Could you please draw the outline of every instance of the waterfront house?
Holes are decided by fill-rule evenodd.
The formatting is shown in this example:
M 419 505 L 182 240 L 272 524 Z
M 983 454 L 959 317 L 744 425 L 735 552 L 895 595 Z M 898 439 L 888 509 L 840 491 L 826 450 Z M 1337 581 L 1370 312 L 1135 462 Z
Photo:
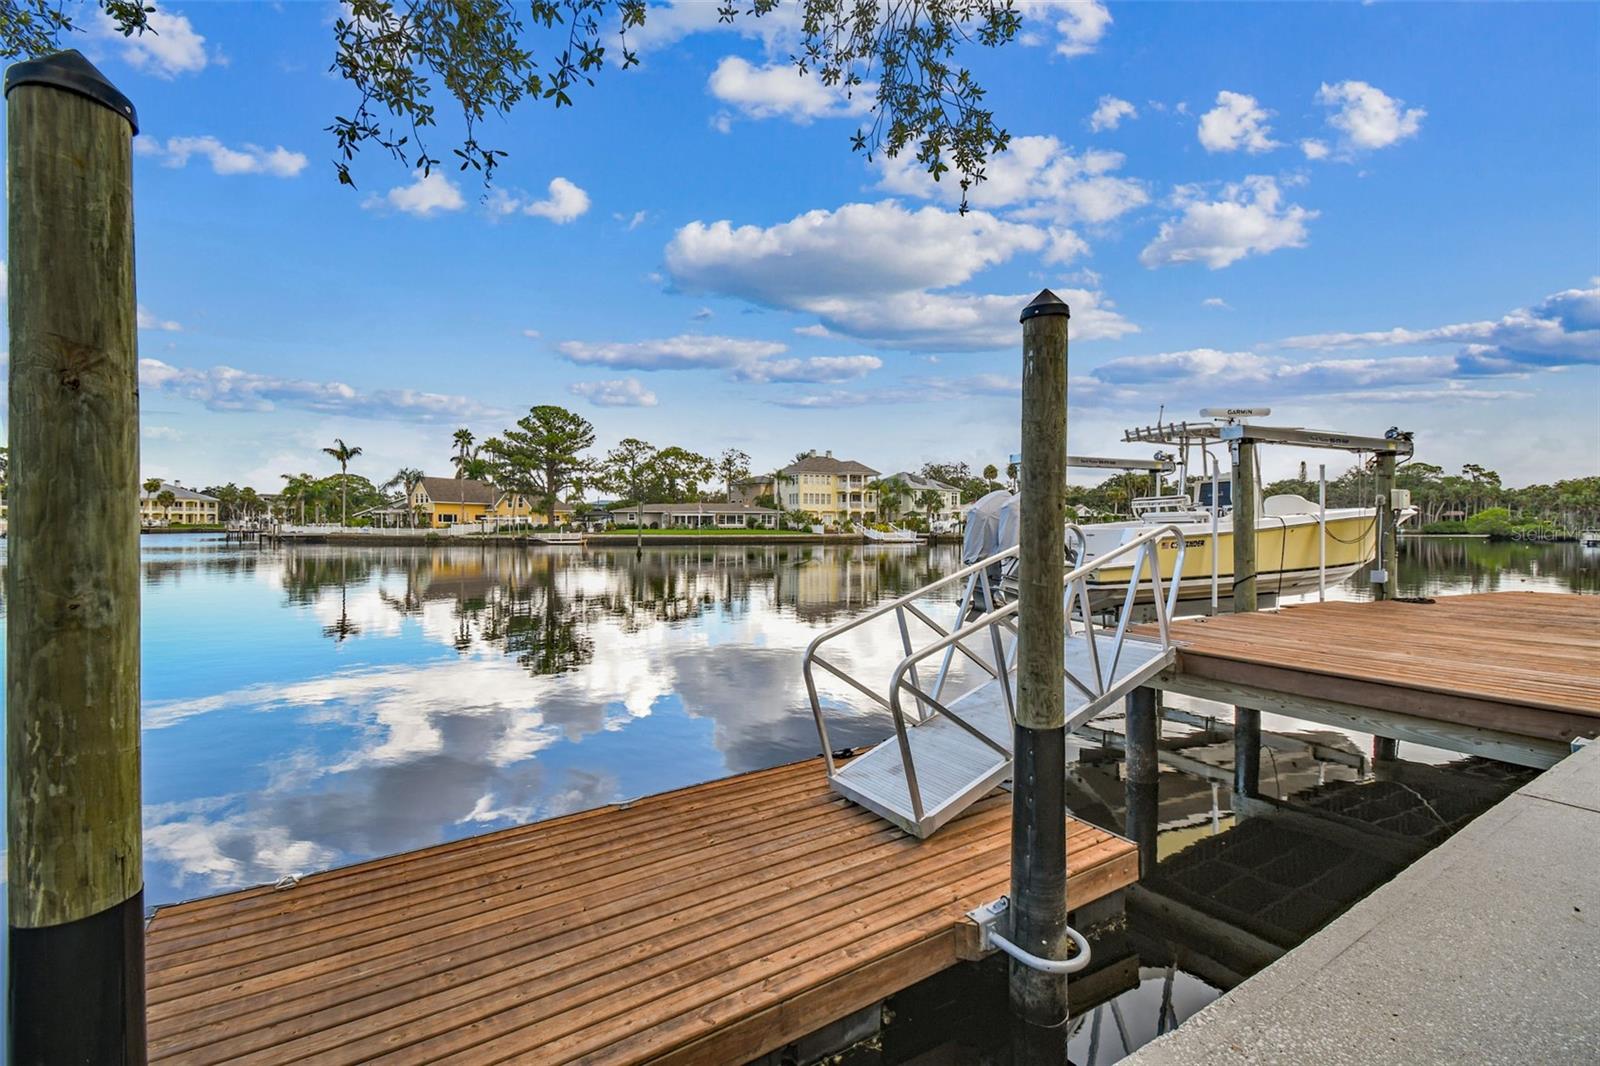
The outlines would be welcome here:
M 547 512 L 538 500 L 504 491 L 489 482 L 466 478 L 423 477 L 414 487 L 408 502 L 425 527 L 440 528 L 461 524 L 478 524 L 491 527 L 507 525 L 543 526 L 547 524 Z M 555 508 L 557 525 L 571 521 L 572 506 L 559 502 Z
M 499 500 L 500 491 L 488 482 L 467 478 L 422 477 L 414 487 L 408 502 L 421 517 L 424 525 L 439 528 L 458 524 L 482 522 Z
M 779 512 L 773 509 L 741 504 L 701 502 L 681 503 L 647 503 L 642 506 L 625 506 L 611 509 L 611 520 L 618 526 L 639 528 L 641 510 L 644 528 L 662 529 L 683 528 L 751 528 L 776 529 Z
M 779 472 L 778 486 L 780 502 L 785 509 L 805 511 L 818 516 L 826 524 L 840 525 L 875 520 L 877 509 L 876 492 L 867 487 L 879 472 L 857 461 L 835 459 L 829 451 L 821 455 L 810 455 L 791 464 Z
M 216 498 L 176 484 L 162 481 L 159 491 L 149 494 L 141 489 L 140 498 L 141 524 L 145 526 L 197 525 L 215 525 L 220 523 L 220 501 Z M 165 492 L 170 492 L 175 499 L 171 507 L 162 507 L 158 498 Z
M 728 502 L 732 504 L 745 504 L 754 505 L 763 496 L 772 496 L 775 500 L 774 479 L 771 475 L 755 475 L 735 481 L 730 487 Z
M 935 524 L 962 521 L 963 509 L 959 489 L 939 481 L 908 472 L 899 472 L 883 480 L 900 479 L 910 491 L 909 495 L 901 501 L 896 515 L 883 515 L 886 520 L 892 520 L 908 514 L 926 517 L 928 511 L 921 505 L 920 498 L 923 492 L 930 489 L 939 493 L 942 501 L 931 517 Z

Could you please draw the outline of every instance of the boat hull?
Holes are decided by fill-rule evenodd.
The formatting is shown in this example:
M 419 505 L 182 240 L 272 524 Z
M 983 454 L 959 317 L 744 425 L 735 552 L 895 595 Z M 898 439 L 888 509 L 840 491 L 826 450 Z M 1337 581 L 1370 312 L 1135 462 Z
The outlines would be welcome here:
M 1288 596 L 1317 589 L 1321 571 L 1328 586 L 1339 583 L 1371 563 L 1376 553 L 1376 523 L 1371 509 L 1346 509 L 1328 518 L 1325 537 L 1314 514 L 1261 518 L 1256 526 L 1257 593 Z M 1211 598 L 1214 544 L 1218 598 L 1231 598 L 1233 581 L 1233 530 L 1226 524 L 1214 536 L 1208 525 L 1184 530 L 1184 561 L 1178 595 L 1181 601 Z M 1130 565 L 1103 567 L 1088 584 L 1096 601 L 1125 595 L 1133 571 Z M 1163 584 L 1173 580 L 1179 545 L 1176 536 L 1159 540 L 1157 552 Z M 1085 528 L 1090 537 L 1090 557 L 1106 549 L 1107 537 L 1097 536 L 1094 526 Z M 1147 578 L 1140 583 L 1139 599 L 1150 600 L 1151 592 Z M 1325 564 L 1319 558 L 1319 544 L 1326 545 Z

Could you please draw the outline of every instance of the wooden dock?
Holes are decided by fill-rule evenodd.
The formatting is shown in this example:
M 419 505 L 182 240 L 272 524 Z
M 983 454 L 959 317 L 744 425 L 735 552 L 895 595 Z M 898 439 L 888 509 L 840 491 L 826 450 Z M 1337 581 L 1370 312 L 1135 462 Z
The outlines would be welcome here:
M 1432 601 L 1330 602 L 1290 606 L 1277 611 L 1180 620 L 1171 626 L 1179 647 L 1177 663 L 1152 684 L 1171 691 L 1545 769 L 1569 753 L 1573 739 L 1600 735 L 1600 596 L 1525 592 L 1441 596 Z
M 738 1063 L 765 1054 L 952 965 L 971 934 L 965 912 L 1008 891 L 1010 796 L 997 792 L 923 842 L 830 792 L 820 759 L 813 759 L 305 877 L 291 889 L 258 888 L 161 908 L 148 924 L 148 1024 L 151 1061 L 184 1063 L 433 1062 Z M 1069 822 L 1069 900 L 1077 908 L 1136 882 L 1139 862 L 1133 843 L 1085 824 Z

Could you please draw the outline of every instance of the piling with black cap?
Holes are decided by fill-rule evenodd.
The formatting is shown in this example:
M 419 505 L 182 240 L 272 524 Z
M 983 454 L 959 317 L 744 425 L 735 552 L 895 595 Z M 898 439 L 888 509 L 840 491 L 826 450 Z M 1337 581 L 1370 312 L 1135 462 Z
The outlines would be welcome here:
M 1232 474 L 1231 506 L 1233 553 L 1233 611 L 1252 612 L 1257 609 L 1257 554 L 1256 550 L 1257 488 L 1256 443 L 1247 438 L 1231 442 Z M 1237 795 L 1254 796 L 1259 792 L 1260 754 L 1260 710 L 1236 706 L 1234 714 L 1235 769 L 1234 790 Z
M 1125 697 L 1126 760 L 1125 765 L 1125 834 L 1139 846 L 1141 876 L 1148 876 L 1155 869 L 1158 816 L 1159 754 L 1159 693 L 1151 687 L 1141 685 Z
M 1068 943 L 1066 885 L 1064 643 L 1063 596 L 1069 306 L 1053 293 L 1044 289 L 1022 312 L 1023 346 L 1020 491 L 1018 649 L 1011 867 L 1011 937 L 1025 951 L 1050 959 L 1065 959 Z M 1019 1019 L 1034 1026 L 1057 1026 L 1067 1021 L 1067 976 L 1040 973 L 1013 960 L 1010 966 L 1010 1000 Z
M 9 252 L 10 454 L 7 603 L 8 1054 L 15 1063 L 141 1063 L 145 1062 L 139 704 L 138 404 L 131 151 L 137 120 L 132 104 L 76 51 L 12 65 L 6 72 Z

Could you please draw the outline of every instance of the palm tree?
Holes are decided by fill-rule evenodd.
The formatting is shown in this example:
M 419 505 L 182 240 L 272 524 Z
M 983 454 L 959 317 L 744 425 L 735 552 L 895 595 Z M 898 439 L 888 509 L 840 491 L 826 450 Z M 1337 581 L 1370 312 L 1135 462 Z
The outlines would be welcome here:
M 142 484 L 142 488 L 147 498 L 153 497 L 160 491 L 162 483 L 159 478 L 148 478 Z
M 321 450 L 339 462 L 341 469 L 340 493 L 341 497 L 341 525 L 348 524 L 346 482 L 348 462 L 362 454 L 363 449 L 359 447 L 350 447 L 340 438 L 335 438 L 335 447 L 326 447 Z
M 943 496 L 937 489 L 929 488 L 921 491 L 917 496 L 917 502 L 925 512 L 928 529 L 931 533 L 934 513 L 943 505 Z
M 300 524 L 305 525 L 307 499 L 314 481 L 311 475 L 307 473 L 297 475 L 283 474 L 279 476 L 287 482 L 283 494 L 284 498 L 298 503 Z
M 457 451 L 452 460 L 456 467 L 456 475 L 459 479 L 468 476 L 467 467 L 477 454 L 477 450 L 473 446 L 475 439 L 471 431 L 464 427 L 454 431 L 452 438 Z
M 422 470 L 415 468 L 400 468 L 390 479 L 381 486 L 382 490 L 387 491 L 397 488 L 403 489 L 407 507 L 411 509 L 411 499 L 417 484 L 425 477 Z
M 170 490 L 163 490 L 156 496 L 156 502 L 162 509 L 165 524 L 170 525 L 171 521 L 170 511 L 176 501 L 175 493 Z

